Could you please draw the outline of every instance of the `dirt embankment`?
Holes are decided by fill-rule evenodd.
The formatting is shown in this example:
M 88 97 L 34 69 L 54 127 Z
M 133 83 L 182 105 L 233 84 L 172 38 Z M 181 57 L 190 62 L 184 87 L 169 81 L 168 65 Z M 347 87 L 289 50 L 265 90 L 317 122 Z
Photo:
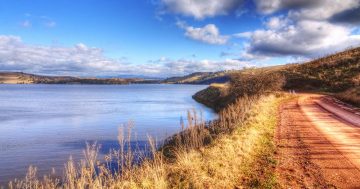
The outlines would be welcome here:
M 285 104 L 280 109 L 280 113 L 281 121 L 277 130 L 276 140 L 278 148 L 277 157 L 279 163 L 276 169 L 280 184 L 284 188 L 360 188 L 360 117 L 356 110 L 338 104 L 330 99 L 320 95 L 300 95 L 300 97 Z

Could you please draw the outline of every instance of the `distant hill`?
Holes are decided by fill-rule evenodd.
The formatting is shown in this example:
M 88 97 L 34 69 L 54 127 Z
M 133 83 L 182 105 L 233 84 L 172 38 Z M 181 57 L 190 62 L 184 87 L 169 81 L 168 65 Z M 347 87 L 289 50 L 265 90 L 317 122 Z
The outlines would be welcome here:
M 204 84 L 221 83 L 225 83 L 229 81 L 230 79 L 229 73 L 233 72 L 231 71 L 222 71 L 220 72 L 196 72 L 185 76 L 179 77 L 174 77 L 168 78 L 162 81 L 162 83 L 177 84 Z
M 40 75 L 30 74 L 19 72 L 0 72 L 0 84 L 56 84 L 119 84 L 142 83 L 158 83 L 158 80 L 150 80 L 134 78 L 85 78 L 66 76 L 44 76 Z

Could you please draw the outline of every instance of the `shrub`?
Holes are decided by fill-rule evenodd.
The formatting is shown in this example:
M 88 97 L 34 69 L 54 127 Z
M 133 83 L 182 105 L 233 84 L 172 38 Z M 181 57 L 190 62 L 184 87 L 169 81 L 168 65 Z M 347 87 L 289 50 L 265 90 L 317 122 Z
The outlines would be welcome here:
M 263 71 L 259 69 L 259 70 L 253 72 L 247 73 L 241 73 L 233 74 L 231 77 L 231 92 L 233 96 L 239 97 L 247 95 L 248 96 L 261 95 L 270 92 L 277 91 L 281 90 L 285 82 L 285 79 L 280 73 L 267 71 Z

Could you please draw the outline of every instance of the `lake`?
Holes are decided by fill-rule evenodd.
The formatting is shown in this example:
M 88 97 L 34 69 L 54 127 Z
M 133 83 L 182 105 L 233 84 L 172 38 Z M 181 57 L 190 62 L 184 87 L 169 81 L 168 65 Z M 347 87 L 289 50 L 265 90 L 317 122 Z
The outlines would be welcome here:
M 101 155 L 108 153 L 111 148 L 117 147 L 117 140 L 118 128 L 132 120 L 135 126 L 132 130 L 140 144 L 147 141 L 147 135 L 153 136 L 160 144 L 164 139 L 180 130 L 180 117 L 186 118 L 188 110 L 194 109 L 202 113 L 205 120 L 215 119 L 216 115 L 212 110 L 194 101 L 191 96 L 198 91 L 208 87 L 203 85 L 185 85 L 139 84 L 137 85 L 0 85 L 0 186 L 15 177 L 23 178 L 29 165 L 38 167 L 39 176 L 49 172 L 54 168 L 61 176 L 64 165 L 71 155 L 75 161 L 82 157 L 82 153 L 86 143 L 96 141 L 102 146 L 100 151 Z

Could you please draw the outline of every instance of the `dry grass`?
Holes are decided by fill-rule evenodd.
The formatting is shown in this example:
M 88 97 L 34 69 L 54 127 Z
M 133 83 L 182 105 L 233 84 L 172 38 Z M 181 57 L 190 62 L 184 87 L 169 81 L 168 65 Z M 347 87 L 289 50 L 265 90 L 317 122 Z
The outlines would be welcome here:
M 273 141 L 274 129 L 277 123 L 277 107 L 282 98 L 277 98 L 273 96 L 269 96 L 261 99 L 253 109 L 248 112 L 249 118 L 246 122 L 238 121 L 232 122 L 234 130 L 230 134 L 222 135 L 213 142 L 210 146 L 201 148 L 199 150 L 183 151 L 177 151 L 176 162 L 170 166 L 170 188 L 266 188 L 276 187 L 276 179 L 272 172 L 275 161 L 273 157 L 275 148 Z
M 285 67 L 281 71 L 286 77 L 286 82 L 285 89 L 292 89 L 310 91 L 341 92 L 356 86 L 359 86 L 360 60 L 360 47 L 351 49 L 338 53 L 314 60 L 306 63 L 300 64 L 289 65 Z
M 33 79 L 28 75 L 20 73 L 14 73 L 2 72 L 4 73 L 0 73 L 0 84 L 29 84 L 34 83 Z
M 359 107 L 360 107 L 360 87 L 355 87 L 357 88 L 352 88 L 341 93 L 337 94 L 336 93 L 336 97 L 344 101 L 355 105 Z

